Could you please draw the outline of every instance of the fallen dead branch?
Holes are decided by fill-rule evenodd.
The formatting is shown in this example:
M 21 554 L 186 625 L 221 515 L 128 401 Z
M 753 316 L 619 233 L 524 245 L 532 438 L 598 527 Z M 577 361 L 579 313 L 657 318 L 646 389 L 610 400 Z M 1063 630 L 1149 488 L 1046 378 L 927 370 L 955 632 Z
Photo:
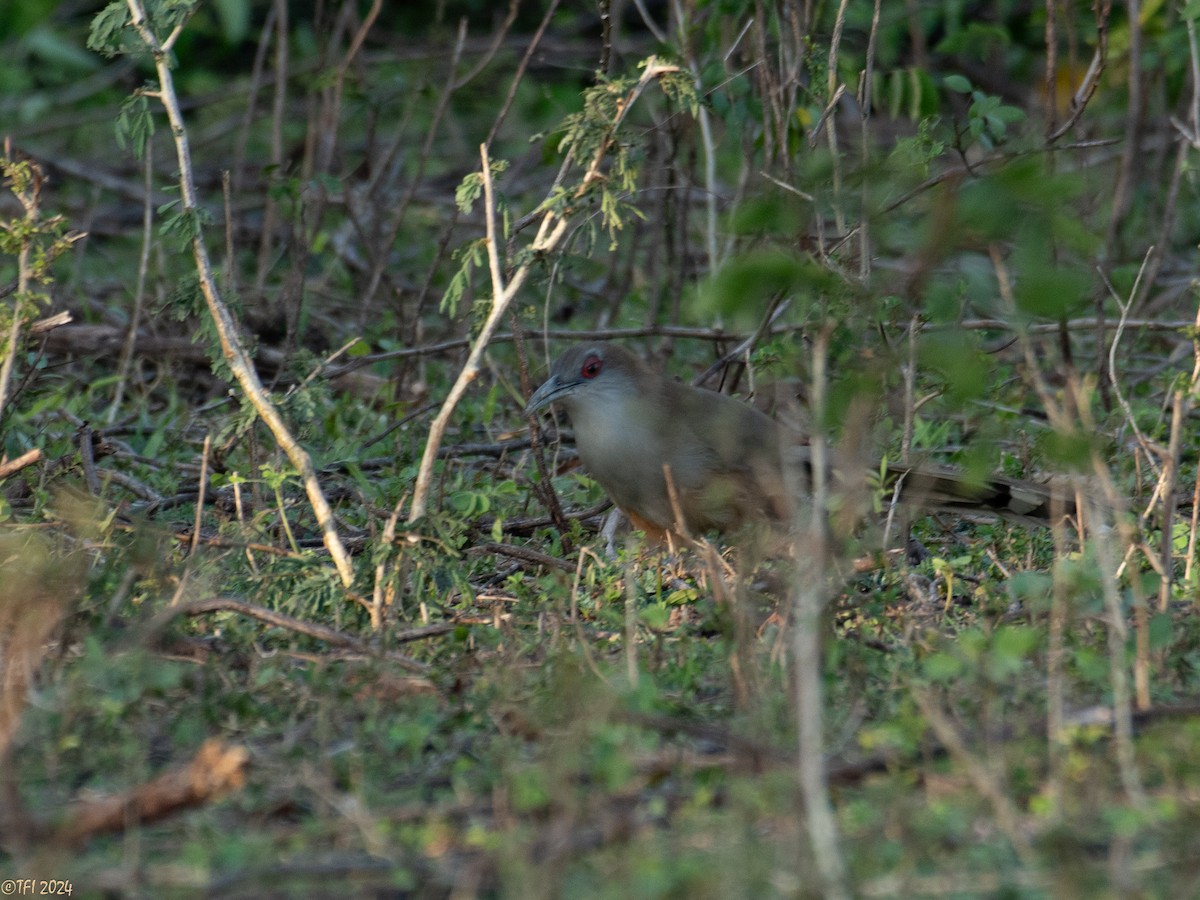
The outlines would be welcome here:
M 427 674 L 429 667 L 403 654 L 380 648 L 374 643 L 332 628 L 303 620 L 237 599 L 226 597 L 212 597 L 173 606 L 162 611 L 151 623 L 149 630 L 152 635 L 157 635 L 168 622 L 179 615 L 193 617 L 221 611 L 235 612 L 268 624 L 311 637 L 336 647 L 349 649 L 369 655 L 376 655 L 411 671 Z M 391 635 L 389 639 L 396 642 L 405 642 L 447 633 L 458 627 L 458 623 L 441 623 Z
M 6 478 L 15 473 L 27 467 L 36 463 L 42 459 L 42 452 L 40 448 L 35 448 L 12 460 L 0 463 L 0 479 Z
M 180 811 L 201 806 L 227 793 L 241 789 L 245 781 L 245 770 L 250 759 L 250 751 L 244 747 L 226 744 L 214 738 L 204 743 L 191 761 L 150 781 L 115 796 L 80 802 L 75 806 L 69 819 L 58 831 L 57 842 L 65 846 L 79 846 L 97 835 L 122 831 L 132 825 L 145 824 L 160 820 Z
M 574 564 L 535 550 L 531 548 L 494 542 L 490 542 L 467 548 L 466 553 L 471 554 L 493 554 L 541 566 L 573 572 L 575 568 Z

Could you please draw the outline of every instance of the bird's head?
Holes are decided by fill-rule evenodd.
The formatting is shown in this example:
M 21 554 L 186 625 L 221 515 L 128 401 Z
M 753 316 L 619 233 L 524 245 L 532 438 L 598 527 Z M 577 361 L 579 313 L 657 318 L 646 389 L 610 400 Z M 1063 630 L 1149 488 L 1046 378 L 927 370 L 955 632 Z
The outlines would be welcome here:
M 549 377 L 531 396 L 525 408 L 526 413 L 534 413 L 555 402 L 570 411 L 586 404 L 602 404 L 615 398 L 637 397 L 640 391 L 639 384 L 652 375 L 648 367 L 632 352 L 618 345 L 600 342 L 578 345 L 564 352 L 553 364 Z

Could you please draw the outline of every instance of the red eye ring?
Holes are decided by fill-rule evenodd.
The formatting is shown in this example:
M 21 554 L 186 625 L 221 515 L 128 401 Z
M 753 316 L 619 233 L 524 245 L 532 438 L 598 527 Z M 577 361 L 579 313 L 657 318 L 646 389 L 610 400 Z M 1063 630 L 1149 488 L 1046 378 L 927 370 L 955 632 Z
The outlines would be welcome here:
M 601 372 L 603 368 L 603 361 L 600 356 L 593 354 L 587 357 L 583 363 L 580 372 L 582 378 L 587 379 L 592 379 L 598 376 Z

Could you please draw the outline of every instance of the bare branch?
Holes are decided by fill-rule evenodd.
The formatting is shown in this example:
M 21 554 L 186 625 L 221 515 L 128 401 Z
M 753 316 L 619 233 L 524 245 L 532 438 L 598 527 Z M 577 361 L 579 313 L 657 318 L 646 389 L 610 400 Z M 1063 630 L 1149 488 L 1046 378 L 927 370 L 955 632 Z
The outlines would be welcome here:
M 295 439 L 265 390 L 252 361 L 242 345 L 235 320 L 221 297 L 203 236 L 197 226 L 192 246 L 201 288 L 220 340 L 225 360 L 252 406 L 269 429 L 301 478 L 325 543 L 345 587 L 350 587 L 354 579 L 352 562 L 337 533 L 332 511 L 323 493 L 310 457 Z M 185 213 L 196 216 L 199 206 L 193 175 L 186 127 L 179 104 L 167 53 L 148 26 L 141 0 L 127 0 L 137 33 L 152 52 L 159 83 L 159 97 L 167 113 L 176 147 L 182 203 Z

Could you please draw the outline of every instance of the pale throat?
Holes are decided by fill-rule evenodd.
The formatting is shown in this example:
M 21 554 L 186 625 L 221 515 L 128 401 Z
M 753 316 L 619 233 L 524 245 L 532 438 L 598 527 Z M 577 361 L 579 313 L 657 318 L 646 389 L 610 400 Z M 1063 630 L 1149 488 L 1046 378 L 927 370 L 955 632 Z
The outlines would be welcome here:
M 654 421 L 653 404 L 645 397 L 634 392 L 611 390 L 602 398 L 590 398 L 590 402 L 571 404 L 568 408 L 581 458 L 589 473 L 613 494 L 642 493 L 638 486 L 654 475 L 647 469 L 652 465 L 660 478 L 664 456 Z M 624 497 L 613 496 L 619 505 Z

